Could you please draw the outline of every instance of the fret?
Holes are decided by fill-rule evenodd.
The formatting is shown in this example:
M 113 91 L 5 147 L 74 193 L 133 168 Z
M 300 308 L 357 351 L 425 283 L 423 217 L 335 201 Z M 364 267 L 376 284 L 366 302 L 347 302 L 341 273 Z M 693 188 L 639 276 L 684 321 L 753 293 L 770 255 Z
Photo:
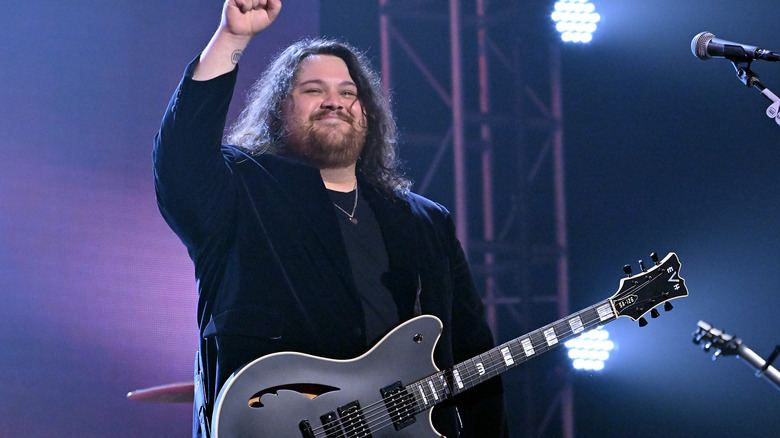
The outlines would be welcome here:
M 489 356 L 486 356 L 486 352 L 478 356 L 479 360 L 475 362 L 475 367 L 477 372 L 476 376 L 481 380 L 482 376 L 484 376 L 486 372 L 486 366 L 489 366 L 490 361 L 489 360 Z
M 546 342 L 549 347 L 551 347 L 558 343 L 558 339 L 553 325 L 553 327 L 546 328 L 543 332 L 544 337 Z
M 419 381 L 414 385 L 415 389 L 415 394 L 419 396 L 419 399 L 423 406 L 423 410 L 428 408 L 429 401 L 428 403 L 428 398 L 425 393 L 425 388 L 422 383 Z
M 528 360 L 528 358 L 519 339 L 515 339 L 507 343 L 514 359 L 516 365 L 520 364 Z
M 562 344 L 571 338 L 576 336 L 572 331 L 569 323 L 569 319 L 568 318 L 562 319 L 556 322 L 552 325 L 556 334 L 558 342 Z
M 429 378 L 425 380 L 430 390 L 430 393 L 432 396 L 435 404 L 439 401 L 439 394 L 435 386 L 434 380 L 430 378 Z
M 452 368 L 452 388 L 447 387 L 441 391 L 450 391 L 454 395 L 464 391 L 526 361 L 535 356 L 546 352 L 587 331 L 617 318 L 609 301 L 607 300 L 561 319 L 553 323 L 502 344 L 486 352 L 465 361 Z M 429 399 L 436 400 L 432 394 L 428 394 Z M 443 398 L 443 392 L 438 392 L 439 398 Z
M 504 372 L 507 368 L 500 352 L 497 348 L 494 348 L 489 351 L 490 359 L 490 364 L 488 372 L 490 378 L 494 377 Z
M 533 356 L 536 352 L 534 348 L 533 347 L 533 342 L 532 342 L 530 337 L 526 337 L 526 338 L 520 340 L 520 342 L 522 346 L 524 352 L 527 357 Z
M 540 354 L 545 352 L 549 350 L 546 340 L 541 330 L 537 330 L 530 333 L 530 338 L 535 350 L 536 350 L 536 354 Z
M 466 388 L 470 388 L 474 386 L 473 379 L 477 372 L 476 369 L 476 363 L 474 357 L 464 362 L 464 368 L 461 374 L 461 378 L 463 381 Z
M 415 390 L 416 382 L 406 386 L 404 388 L 406 392 L 412 399 L 414 403 L 413 412 L 421 412 L 426 408 L 422 405 L 418 395 Z
M 436 384 L 440 391 L 441 396 L 443 400 L 447 399 L 452 395 L 448 380 L 447 380 L 445 372 L 440 372 L 435 375 Z
M 488 378 L 493 378 L 507 370 L 504 365 L 504 361 L 501 357 L 501 353 L 495 348 L 493 348 L 488 351 L 488 355 L 490 356 L 490 365 L 486 368 L 488 368 Z
M 437 405 L 441 400 L 442 393 L 440 389 L 437 385 L 436 375 L 431 375 L 425 379 L 427 387 L 431 396 L 433 400 L 432 403 Z
M 610 321 L 615 318 L 614 312 L 610 303 L 606 302 L 603 304 L 598 306 L 597 310 L 599 317 L 601 321 L 605 321 L 609 320 Z
M 479 355 L 477 360 L 475 364 L 477 374 L 473 377 L 478 381 L 473 384 L 482 383 L 489 378 L 488 372 L 489 373 L 491 362 L 489 351 Z
M 576 313 L 575 316 L 568 319 L 567 321 L 571 330 L 574 335 L 578 334 L 584 331 L 584 328 L 581 317 Z
M 509 347 L 508 344 L 504 344 L 500 349 L 501 354 L 506 368 L 512 367 L 515 364 L 514 359 Z
M 460 364 L 453 369 L 453 376 L 458 390 L 464 389 L 465 385 L 462 380 L 461 375 L 461 371 L 459 370 Z M 457 393 L 461 391 L 457 391 L 453 393 Z
M 434 400 L 440 401 L 443 395 L 443 391 L 439 381 L 439 374 L 435 374 L 428 377 L 429 386 L 436 395 Z

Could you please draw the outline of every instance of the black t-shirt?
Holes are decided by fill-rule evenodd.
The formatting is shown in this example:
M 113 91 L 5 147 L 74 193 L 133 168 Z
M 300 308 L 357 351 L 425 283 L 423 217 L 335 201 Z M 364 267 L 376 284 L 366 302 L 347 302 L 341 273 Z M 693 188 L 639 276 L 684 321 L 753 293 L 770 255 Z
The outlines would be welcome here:
M 337 214 L 357 290 L 360 296 L 365 316 L 366 332 L 366 339 L 369 345 L 373 345 L 376 341 L 399 323 L 398 309 L 391 292 L 383 283 L 381 278 L 389 272 L 389 260 L 381 231 L 368 202 L 359 193 L 356 201 L 356 191 L 342 192 L 327 190 L 330 196 Z

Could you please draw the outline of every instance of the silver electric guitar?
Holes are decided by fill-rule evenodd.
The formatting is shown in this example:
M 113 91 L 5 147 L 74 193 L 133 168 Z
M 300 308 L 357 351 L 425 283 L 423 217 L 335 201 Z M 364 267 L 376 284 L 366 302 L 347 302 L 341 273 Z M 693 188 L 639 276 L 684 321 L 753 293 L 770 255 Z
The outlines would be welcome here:
M 351 360 L 335 360 L 294 352 L 283 352 L 267 355 L 244 365 L 229 378 L 218 395 L 212 417 L 212 434 L 214 438 L 322 438 L 385 437 L 399 438 L 441 437 L 432 426 L 430 412 L 432 407 L 594 328 L 625 316 L 646 325 L 643 314 L 659 315 L 655 307 L 663 303 L 668 311 L 671 307 L 669 300 L 689 295 L 684 280 L 679 275 L 680 263 L 675 253 L 670 253 L 661 261 L 653 254 L 654 266 L 640 274 L 621 279 L 618 291 L 610 298 L 534 331 L 512 340 L 445 370 L 439 370 L 433 362 L 433 351 L 442 330 L 442 323 L 438 318 L 428 315 L 418 316 L 396 327 L 368 352 Z

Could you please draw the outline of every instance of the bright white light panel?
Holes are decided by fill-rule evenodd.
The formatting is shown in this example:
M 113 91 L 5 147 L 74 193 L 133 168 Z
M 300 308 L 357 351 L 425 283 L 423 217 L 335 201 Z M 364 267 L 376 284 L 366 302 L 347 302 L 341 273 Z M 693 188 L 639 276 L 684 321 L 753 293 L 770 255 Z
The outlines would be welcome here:
M 556 24 L 556 29 L 560 32 L 563 42 L 573 42 L 586 43 L 592 40 L 592 34 L 594 33 L 601 18 L 599 14 L 595 12 L 595 6 L 590 2 L 586 0 L 560 0 L 555 3 L 553 12 L 550 16 Z
M 604 368 L 604 364 L 609 357 L 610 353 L 614 348 L 614 343 L 609 340 L 609 333 L 605 330 L 600 328 L 589 331 L 574 339 L 568 341 L 564 344 L 568 351 L 568 356 L 573 362 L 573 368 L 581 370 L 586 370 L 599 371 Z

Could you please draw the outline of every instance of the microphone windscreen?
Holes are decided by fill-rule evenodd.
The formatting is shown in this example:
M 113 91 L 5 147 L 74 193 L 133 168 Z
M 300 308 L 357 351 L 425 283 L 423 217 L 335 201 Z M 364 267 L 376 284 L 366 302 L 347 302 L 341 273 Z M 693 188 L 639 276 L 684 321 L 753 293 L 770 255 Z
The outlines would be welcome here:
M 710 41 L 716 37 L 711 33 L 706 31 L 698 34 L 692 39 L 691 44 L 691 50 L 693 55 L 703 60 L 711 59 L 711 57 L 707 51 L 707 46 Z

